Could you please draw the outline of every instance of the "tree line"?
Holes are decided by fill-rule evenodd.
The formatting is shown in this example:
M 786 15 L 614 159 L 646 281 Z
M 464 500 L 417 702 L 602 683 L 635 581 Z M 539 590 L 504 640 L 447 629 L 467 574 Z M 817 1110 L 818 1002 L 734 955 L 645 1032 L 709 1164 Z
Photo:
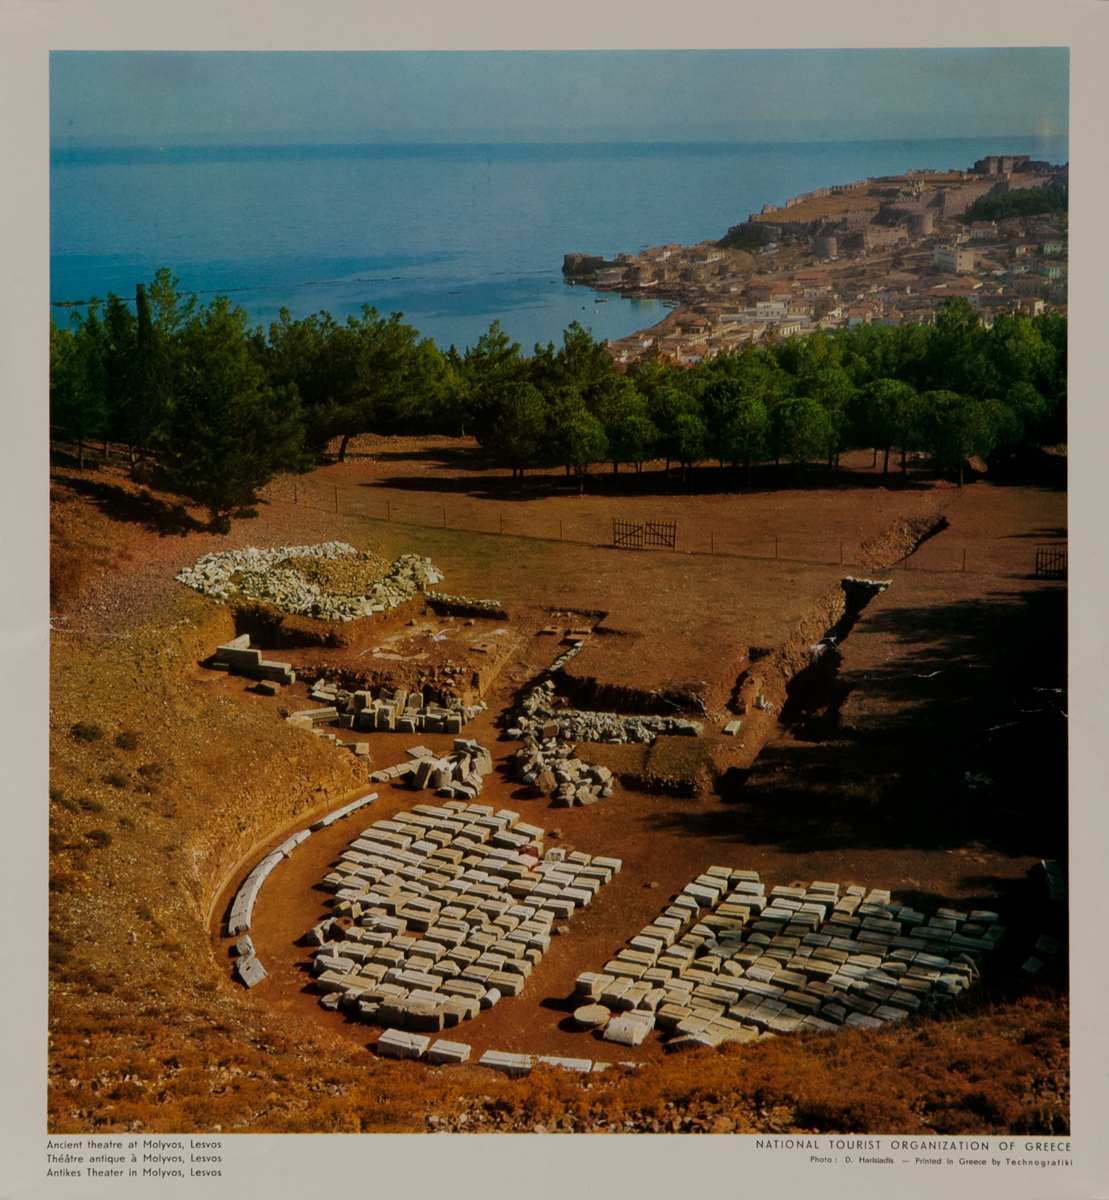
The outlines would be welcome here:
M 619 371 L 602 343 L 574 321 L 559 345 L 536 346 L 529 356 L 495 322 L 472 348 L 441 350 L 394 313 L 385 319 L 369 306 L 340 324 L 325 312 L 294 321 L 286 309 L 269 328 L 251 327 L 248 313 L 221 295 L 204 307 L 164 268 L 128 302 L 114 295 L 74 316 L 68 329 L 51 322 L 51 421 L 53 429 L 76 443 L 81 468 L 88 442 L 125 443 L 136 466 L 156 467 L 163 485 L 208 507 L 214 528 L 230 529 L 230 521 L 278 471 L 310 471 L 333 446 L 341 461 L 352 438 L 366 432 L 473 434 L 492 460 L 521 480 L 528 469 L 560 467 L 580 480 L 601 464 L 640 470 L 645 462 L 665 459 L 668 471 L 710 461 L 750 474 L 756 463 L 789 463 L 794 471 L 816 461 L 833 467 L 847 449 L 872 448 L 888 472 L 890 459 L 925 450 L 938 468 L 959 471 L 970 456 L 987 457 L 1000 447 L 1065 439 L 1066 319 L 1058 315 L 999 315 L 988 330 L 965 299 L 949 300 L 932 325 L 864 326 L 753 346 L 683 369 L 657 356 Z
M 998 195 L 980 197 L 966 212 L 963 218 L 966 223 L 977 220 L 990 221 L 1068 211 L 1068 186 L 1064 184 L 1053 184 L 1042 188 L 1015 189 Z

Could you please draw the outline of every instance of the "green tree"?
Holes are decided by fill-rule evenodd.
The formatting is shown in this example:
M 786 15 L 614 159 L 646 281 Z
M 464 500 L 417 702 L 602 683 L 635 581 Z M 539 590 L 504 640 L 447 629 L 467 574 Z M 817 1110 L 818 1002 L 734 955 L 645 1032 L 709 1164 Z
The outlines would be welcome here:
M 513 477 L 523 480 L 525 469 L 541 460 L 548 448 L 547 443 L 548 411 L 545 397 L 533 384 L 526 382 L 514 382 L 503 385 L 496 403 L 496 417 L 481 442 L 493 455 L 496 460 L 512 468 Z
M 831 467 L 850 438 L 850 409 L 856 390 L 850 378 L 844 370 L 837 366 L 828 366 L 803 377 L 799 384 L 803 394 L 816 401 L 824 410 L 828 418 L 830 429 L 828 448 L 828 462 Z
M 86 315 L 74 314 L 72 330 L 60 330 L 51 319 L 50 355 L 50 418 L 52 427 L 77 442 L 79 470 L 85 468 L 85 443 L 104 435 L 109 423 L 104 373 L 106 335 L 99 314 L 99 303 L 95 298 L 90 301 Z
M 656 392 L 664 387 L 674 386 L 675 380 L 684 374 L 661 357 L 656 344 L 647 358 L 628 367 L 625 378 L 630 379 L 636 388 L 647 400 L 649 406 Z
M 696 397 L 674 385 L 659 388 L 652 398 L 649 407 L 651 419 L 658 432 L 658 450 L 665 457 L 668 476 L 672 460 L 681 463 L 683 483 L 689 466 L 707 457 L 709 432 L 702 416 L 701 407 Z
M 579 493 L 584 492 L 584 482 L 590 468 L 608 457 L 608 444 L 601 422 L 587 407 L 580 393 L 573 387 L 564 386 L 550 390 L 547 394 L 547 409 L 548 415 L 547 440 L 549 461 L 562 465 L 578 479 Z
M 919 399 L 915 390 L 909 384 L 895 379 L 884 378 L 873 381 L 856 394 L 850 408 L 853 441 L 857 446 L 874 448 L 875 458 L 879 450 L 884 452 L 883 474 L 888 474 L 890 451 L 895 446 L 901 447 L 903 468 L 906 451 L 917 448 L 919 421 Z
M 646 398 L 637 390 L 632 380 L 625 376 L 616 376 L 611 386 L 606 389 L 598 401 L 596 415 L 601 424 L 608 446 L 608 453 L 617 474 L 619 462 L 634 463 L 638 473 L 643 463 L 652 456 L 658 435 L 649 415 Z
M 416 397 L 432 385 L 433 357 L 420 345 L 418 331 L 402 322 L 403 313 L 395 312 L 386 319 L 380 318 L 374 308 L 365 305 L 361 318 L 349 317 L 345 328 L 332 336 L 332 344 L 338 342 L 340 350 L 340 394 L 335 397 L 330 415 L 333 433 L 340 437 L 338 460 L 343 461 L 351 437 L 368 431 L 390 432 L 401 426 L 401 419 Z
M 1043 375 L 1031 381 L 1048 402 L 1048 413 L 1037 433 L 1043 443 L 1065 441 L 1067 434 L 1067 317 L 1053 311 L 1032 319 L 1045 345 L 1050 348 L 1051 353 L 1042 360 Z
M 1041 437 L 1051 413 L 1051 404 L 1031 383 L 1022 381 L 1012 384 L 1005 394 L 1004 404 L 1020 424 L 1021 437 L 1030 436 L 1037 440 Z
M 788 459 L 795 468 L 816 458 L 824 459 L 835 434 L 827 411 L 815 400 L 803 396 L 789 398 L 780 402 L 771 413 L 771 436 L 778 457 Z
M 924 417 L 924 435 L 938 469 L 958 470 L 959 487 L 963 486 L 965 461 L 972 456 L 987 458 L 999 441 L 999 413 L 994 405 L 948 391 L 939 390 L 923 394 L 921 400 Z
M 104 393 L 107 416 L 104 432 L 104 455 L 107 459 L 109 437 L 122 438 L 130 443 L 130 411 L 134 392 L 136 357 L 136 320 L 127 305 L 115 293 L 109 293 L 104 315 L 104 335 L 102 344 Z
M 553 342 L 546 347 L 536 345 L 531 367 L 531 376 L 540 386 L 557 387 L 573 387 L 579 394 L 592 412 L 602 391 L 612 384 L 616 371 L 612 358 L 607 351 L 607 341 L 595 341 L 591 330 L 584 329 L 578 321 L 573 321 L 563 333 L 563 345 L 556 351 Z
M 146 288 L 140 283 L 136 288 L 136 327 L 134 357 L 130 380 L 130 392 L 125 412 L 125 437 L 134 460 L 135 447 L 155 447 L 165 424 L 175 388 L 175 373 L 179 365 L 177 335 L 167 336 L 156 326 Z
M 480 441 L 499 416 L 499 404 L 510 388 L 526 378 L 529 364 L 521 357 L 521 345 L 511 340 L 498 321 L 494 321 L 473 347 L 468 347 L 462 356 L 452 344 L 446 356 L 450 376 L 446 395 L 452 412 L 464 436 L 467 422 Z
M 149 300 L 151 320 L 155 334 L 168 343 L 177 339 L 197 312 L 198 302 L 195 294 L 187 295 L 179 290 L 181 281 L 167 268 L 162 266 L 157 272 L 147 291 Z
M 169 423 L 166 451 L 167 474 L 174 488 L 208 507 L 213 528 L 227 533 L 233 509 L 252 503 L 256 492 L 279 470 L 302 470 L 308 465 L 302 451 L 304 427 L 298 398 L 293 388 L 273 389 L 246 342 L 247 314 L 222 295 L 191 318 L 182 336 L 183 368 Z
M 979 398 L 997 394 L 998 379 L 996 370 L 987 353 L 988 336 L 977 313 L 967 300 L 957 297 L 947 301 L 937 315 L 935 329 L 929 345 L 926 367 L 929 390 L 950 391 Z
M 842 346 L 842 365 L 856 387 L 861 388 L 880 379 L 894 379 L 909 383 L 918 388 L 925 385 L 929 352 L 934 332 L 933 328 L 910 322 L 897 327 L 863 324 L 835 335 Z
M 1035 386 L 1049 374 L 1054 363 L 1055 349 L 1043 336 L 1040 326 L 1033 319 L 1021 314 L 1002 313 L 996 317 L 984 340 L 984 348 L 998 381 L 1000 395 L 1015 383 L 1029 383 Z
M 714 379 L 702 393 L 701 400 L 708 452 L 722 465 L 729 462 L 733 468 L 739 463 L 743 463 L 749 485 L 752 463 L 765 456 L 770 423 L 768 410 L 762 398 L 767 389 L 755 375 L 741 373 Z
M 739 398 L 732 411 L 722 434 L 721 449 L 732 464 L 740 462 L 744 465 L 748 487 L 750 485 L 752 464 L 765 456 L 770 428 L 770 417 L 766 407 L 758 397 Z
M 279 321 L 271 325 L 267 344 L 258 350 L 276 386 L 294 386 L 304 406 L 308 445 L 318 453 L 334 438 L 339 437 L 338 460 L 344 462 L 350 439 L 364 432 L 427 428 L 438 419 L 447 381 L 447 365 L 432 340 L 420 340 L 417 330 L 402 322 L 403 313 L 392 313 L 387 319 L 379 317 L 375 309 L 365 306 L 360 317 L 350 316 L 344 325 L 338 325 L 326 311 L 295 323 L 283 309 Z

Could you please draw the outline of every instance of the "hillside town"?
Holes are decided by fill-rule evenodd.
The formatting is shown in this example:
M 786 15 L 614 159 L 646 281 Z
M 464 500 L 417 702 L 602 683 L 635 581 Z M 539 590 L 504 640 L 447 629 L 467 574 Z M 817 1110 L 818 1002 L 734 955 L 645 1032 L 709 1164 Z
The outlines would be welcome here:
M 566 254 L 563 270 L 567 282 L 631 297 L 664 299 L 672 309 L 660 323 L 611 343 L 608 350 L 619 366 L 657 356 L 677 365 L 690 366 L 751 344 L 858 326 L 934 322 L 936 310 L 953 297 L 965 297 L 988 328 L 998 313 L 1020 311 L 1034 316 L 1050 310 L 1067 313 L 1067 212 L 1064 206 L 1033 214 L 1026 210 L 1049 206 L 1005 201 L 992 207 L 1019 214 L 992 219 L 975 219 L 980 202 L 1038 188 L 1065 194 L 1069 168 L 1020 156 L 987 156 L 966 171 L 909 170 L 904 174 L 821 188 L 763 208 L 718 240 L 687 247 L 676 244 L 642 248 L 637 255 L 620 254 L 611 260 L 583 253 Z

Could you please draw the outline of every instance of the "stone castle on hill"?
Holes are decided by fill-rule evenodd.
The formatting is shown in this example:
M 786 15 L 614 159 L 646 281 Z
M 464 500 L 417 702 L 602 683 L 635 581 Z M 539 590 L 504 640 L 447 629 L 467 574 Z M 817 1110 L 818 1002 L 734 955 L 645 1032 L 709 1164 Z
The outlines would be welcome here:
M 585 253 L 566 254 L 563 269 L 566 281 L 626 295 L 666 297 L 674 308 L 660 324 L 613 343 L 609 351 L 623 365 L 657 353 L 680 365 L 691 365 L 748 343 L 861 324 L 934 320 L 935 310 L 953 295 L 966 297 L 988 325 L 996 312 L 1018 309 L 1031 313 L 1066 308 L 1066 209 L 1044 204 L 1045 212 L 996 220 L 973 220 L 976 202 L 1014 192 L 1052 188 L 1052 204 L 1068 183 L 1068 168 L 1022 156 L 991 155 L 978 160 L 968 171 L 916 169 L 899 176 L 874 178 L 816 189 L 754 213 L 720 239 L 688 247 L 672 243 L 609 259 Z

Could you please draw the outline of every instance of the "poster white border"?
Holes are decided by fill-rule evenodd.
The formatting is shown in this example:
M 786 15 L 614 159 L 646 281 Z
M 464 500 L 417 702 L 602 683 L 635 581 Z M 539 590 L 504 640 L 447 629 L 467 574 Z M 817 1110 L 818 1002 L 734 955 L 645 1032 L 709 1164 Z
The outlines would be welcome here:
M 881 1173 L 820 1175 L 784 1151 L 758 1158 L 748 1139 L 671 1137 L 435 1138 L 299 1136 L 235 1138 L 234 1170 L 213 1184 L 165 1183 L 177 1195 L 299 1196 L 319 1187 L 318 1164 L 326 1158 L 333 1174 L 387 1195 L 470 1197 L 505 1185 L 532 1195 L 669 1195 L 711 1190 L 734 1194 L 756 1187 L 817 1189 L 822 1196 L 931 1195 L 940 1186 L 951 1194 L 1086 1200 L 1109 1193 L 1104 1125 L 1107 1055 L 1098 954 L 1108 892 L 1098 883 L 1106 851 L 1104 717 L 1109 710 L 1106 546 L 1108 413 L 1102 369 L 1109 287 L 1105 198 L 1109 196 L 1109 160 L 1104 132 L 1109 116 L 1109 4 L 1101 0 L 984 0 L 908 5 L 898 3 L 724 2 L 671 5 L 658 2 L 468 3 L 241 2 L 143 3 L 139 0 L 0 0 L 0 99 L 5 183 L 0 201 L 4 271 L 0 295 L 0 402 L 6 447 L 0 531 L 0 665 L 5 833 L 0 877 L 8 934 L 0 1008 L 4 1066 L 0 1081 L 0 1196 L 38 1197 L 62 1193 L 44 1178 L 46 1014 L 46 820 L 48 459 L 46 438 L 49 286 L 49 52 L 53 49 L 672 49 L 1046 45 L 1071 48 L 1072 255 L 1070 280 L 1071 852 L 1072 943 L 1089 949 L 1072 967 L 1072 1170 L 1045 1172 Z M 63 1190 L 83 1196 L 120 1195 L 122 1188 L 81 1181 Z

